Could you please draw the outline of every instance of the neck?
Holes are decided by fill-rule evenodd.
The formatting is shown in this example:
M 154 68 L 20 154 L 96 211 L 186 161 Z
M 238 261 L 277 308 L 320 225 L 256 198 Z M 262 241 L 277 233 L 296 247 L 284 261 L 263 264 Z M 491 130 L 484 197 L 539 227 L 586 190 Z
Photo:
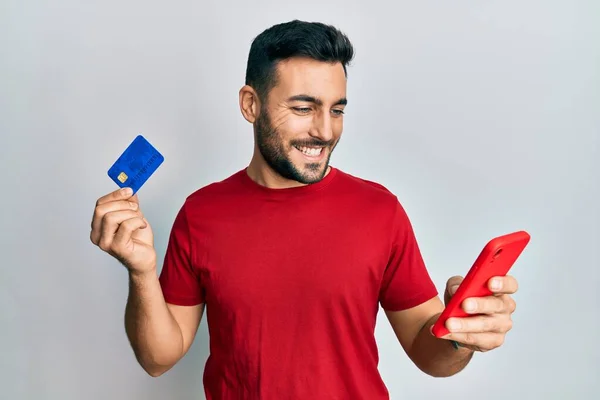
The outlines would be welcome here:
M 269 166 L 259 152 L 255 151 L 251 161 L 247 169 L 247 173 L 250 178 L 257 183 L 268 188 L 277 189 L 282 189 L 295 187 L 306 186 L 306 184 L 285 178 L 279 174 Z M 325 176 L 330 172 L 331 167 L 328 166 Z

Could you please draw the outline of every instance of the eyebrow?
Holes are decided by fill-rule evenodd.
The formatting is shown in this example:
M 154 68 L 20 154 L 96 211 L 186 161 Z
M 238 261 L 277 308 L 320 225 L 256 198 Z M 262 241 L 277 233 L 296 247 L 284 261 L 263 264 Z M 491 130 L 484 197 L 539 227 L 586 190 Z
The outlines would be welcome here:
M 313 103 L 319 106 L 323 106 L 323 101 L 320 99 L 313 96 L 308 95 L 304 94 L 299 94 L 301 95 L 296 95 L 289 98 L 288 97 L 288 102 L 299 101 L 301 101 Z M 347 105 L 348 101 L 345 97 L 341 98 L 334 103 L 334 105 Z

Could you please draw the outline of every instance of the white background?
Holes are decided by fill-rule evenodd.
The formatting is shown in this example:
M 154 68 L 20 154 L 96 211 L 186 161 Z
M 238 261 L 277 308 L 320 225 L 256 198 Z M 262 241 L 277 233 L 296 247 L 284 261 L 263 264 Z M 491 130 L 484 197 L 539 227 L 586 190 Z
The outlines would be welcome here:
M 73 0 L 37 1 L 0 1 L 0 164 L 2 175 L 0 202 L 0 399 L 203 399 L 202 375 L 209 344 L 204 320 L 190 353 L 174 369 L 156 380 L 147 376 L 135 361 L 124 332 L 123 315 L 127 292 L 126 270 L 89 242 L 90 220 L 96 198 L 116 188 L 105 172 L 136 134 L 143 134 L 165 155 L 166 161 L 139 194 L 144 212 L 154 227 L 158 252 L 162 259 L 172 221 L 185 196 L 248 165 L 252 150 L 252 129 L 239 112 L 237 93 L 243 82 L 250 41 L 270 25 L 297 18 L 335 24 L 350 36 L 357 53 L 349 72 L 347 111 L 343 136 L 331 163 L 350 173 L 382 183 L 399 196 L 412 221 L 428 267 L 440 291 L 449 276 L 466 273 L 482 246 L 492 237 L 520 229 L 529 231 L 533 239 L 512 272 L 520 281 L 514 327 L 502 348 L 476 357 L 464 372 L 446 380 L 425 376 L 406 358 L 382 313 L 377 328 L 381 371 L 393 399 L 590 399 L 600 391 L 598 331 L 599 242 L 600 8 L 598 1 L 314 1 L 119 1 L 85 2 Z

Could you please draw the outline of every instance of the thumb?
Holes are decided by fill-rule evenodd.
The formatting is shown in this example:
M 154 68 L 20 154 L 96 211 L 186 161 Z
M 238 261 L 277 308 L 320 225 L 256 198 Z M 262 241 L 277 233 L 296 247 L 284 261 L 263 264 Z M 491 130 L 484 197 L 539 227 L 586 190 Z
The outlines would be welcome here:
M 139 200 L 137 192 L 136 194 L 129 198 L 128 201 L 130 201 L 138 204 L 139 206 Z
M 451 296 L 455 294 L 458 287 L 463 280 L 464 278 L 461 276 L 452 276 L 447 282 L 446 286 L 446 290 L 447 294 Z

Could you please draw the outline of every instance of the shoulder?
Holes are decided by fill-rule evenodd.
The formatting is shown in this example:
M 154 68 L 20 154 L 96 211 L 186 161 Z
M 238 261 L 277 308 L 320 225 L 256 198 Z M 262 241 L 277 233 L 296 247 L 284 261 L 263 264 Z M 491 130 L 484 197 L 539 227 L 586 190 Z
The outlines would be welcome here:
M 206 208 L 206 206 L 223 204 L 239 197 L 241 183 L 240 176 L 241 170 L 234 173 L 221 180 L 212 182 L 195 190 L 186 197 L 183 207 L 190 210 L 194 209 Z
M 349 173 L 337 170 L 340 176 L 340 186 L 345 188 L 349 195 L 344 199 L 354 203 L 354 208 L 368 219 L 369 223 L 375 224 L 380 223 L 382 227 L 389 232 L 393 233 L 389 236 L 399 240 L 412 230 L 412 225 L 407 212 L 398 195 L 385 184 L 372 180 L 359 177 Z
M 372 180 L 360 177 L 350 173 L 338 169 L 337 172 L 340 186 L 346 189 L 350 193 L 363 199 L 368 202 L 375 202 L 381 206 L 386 205 L 390 207 L 394 210 L 399 203 L 399 199 L 395 193 L 382 183 Z

